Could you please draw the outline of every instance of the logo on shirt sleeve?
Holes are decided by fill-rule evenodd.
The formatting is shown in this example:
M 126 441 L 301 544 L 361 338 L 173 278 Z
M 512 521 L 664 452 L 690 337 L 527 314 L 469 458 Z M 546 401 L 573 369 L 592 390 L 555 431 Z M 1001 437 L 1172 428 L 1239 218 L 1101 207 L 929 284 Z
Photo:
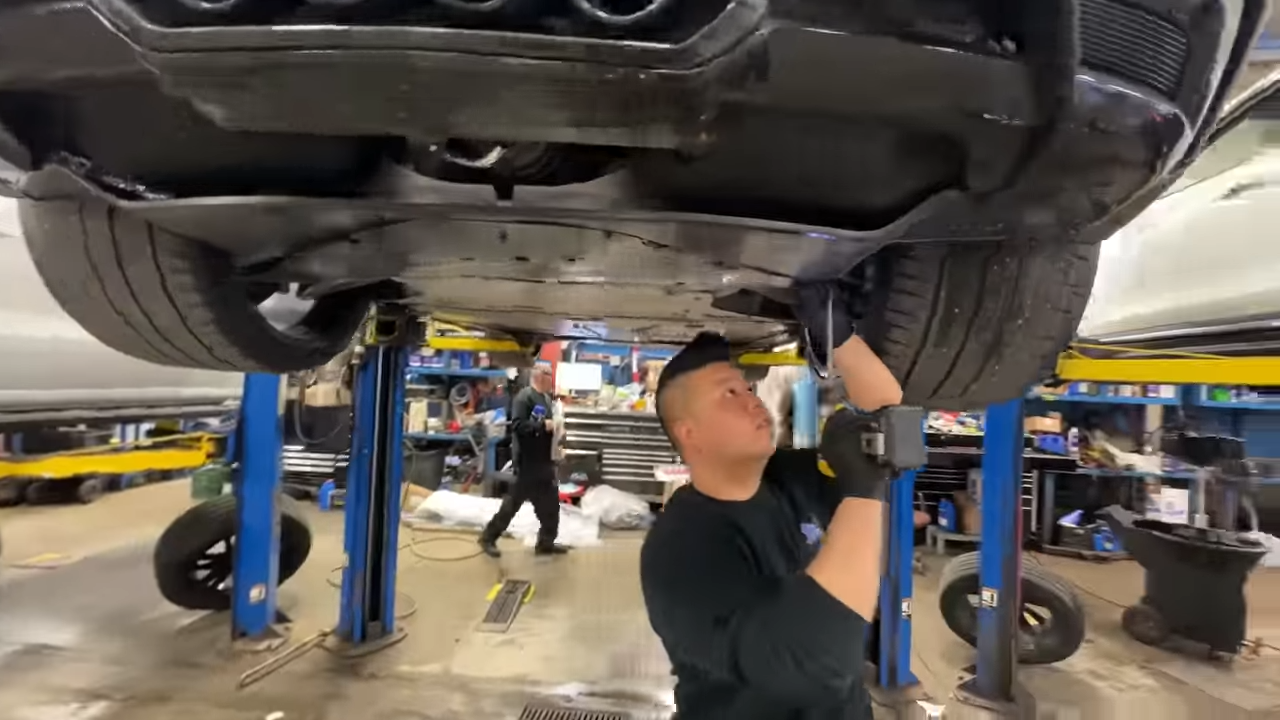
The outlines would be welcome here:
M 825 534 L 823 529 L 817 521 L 817 518 L 810 515 L 807 521 L 800 524 L 799 528 L 808 545 L 815 545 L 820 544 Z

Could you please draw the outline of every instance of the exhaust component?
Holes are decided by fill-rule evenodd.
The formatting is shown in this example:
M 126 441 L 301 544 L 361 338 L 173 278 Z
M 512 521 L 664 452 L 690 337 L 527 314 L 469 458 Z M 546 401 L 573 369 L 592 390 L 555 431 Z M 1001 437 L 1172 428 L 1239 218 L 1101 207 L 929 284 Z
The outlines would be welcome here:
M 493 168 L 507 154 L 507 147 L 498 143 L 449 140 L 439 150 L 441 158 L 445 161 L 461 167 L 479 170 L 487 170 Z M 485 6 L 494 6 L 495 10 L 510 0 L 485 0 L 485 2 L 473 3 L 466 0 L 438 0 L 443 3 L 456 3 L 460 5 Z M 476 9 L 475 12 L 489 12 Z
M 248 23 L 267 22 L 296 7 L 298 3 L 294 0 L 171 0 L 170 10 L 182 21 L 193 24 Z
M 587 18 L 596 23 L 613 28 L 635 28 L 655 20 L 675 4 L 675 0 L 649 0 L 634 12 L 624 13 L 615 12 L 606 5 L 629 5 L 638 4 L 627 0 L 571 0 L 574 7 Z
M 522 0 L 436 0 L 436 4 L 457 12 L 475 15 L 492 15 L 500 13 L 515 14 L 508 12 L 512 7 L 517 7 L 524 4 Z

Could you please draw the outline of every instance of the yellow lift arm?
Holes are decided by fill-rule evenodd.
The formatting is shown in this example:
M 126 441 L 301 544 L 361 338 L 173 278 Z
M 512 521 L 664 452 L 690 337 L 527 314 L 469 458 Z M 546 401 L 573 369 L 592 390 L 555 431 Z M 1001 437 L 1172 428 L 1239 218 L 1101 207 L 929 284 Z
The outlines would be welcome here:
M 426 331 L 426 347 L 436 350 L 449 351 L 499 353 L 503 352 L 518 353 L 531 352 L 531 348 L 522 347 L 518 342 L 508 339 L 477 337 L 466 335 L 453 336 L 440 334 L 440 330 L 449 330 L 460 333 L 468 333 L 464 327 L 429 319 Z
M 1148 351 L 1114 346 L 1076 344 L 1058 358 L 1055 376 L 1062 381 L 1080 381 L 1129 384 L 1180 384 L 1280 386 L 1280 357 L 1231 357 L 1206 354 L 1163 351 Z M 514 340 L 441 335 L 441 328 L 466 333 L 466 328 L 432 320 L 428 325 L 427 346 L 437 350 L 484 352 L 529 352 Z M 794 366 L 808 364 L 804 357 L 793 347 L 786 350 L 770 352 L 747 352 L 736 358 L 740 366 Z M 1119 358 L 1089 358 L 1081 351 L 1090 349 L 1148 356 Z
M 464 327 L 438 321 L 427 321 L 426 346 L 434 350 L 451 351 L 485 352 L 492 353 L 502 352 L 523 353 L 531 352 L 531 348 L 524 347 L 515 341 L 508 339 L 475 337 L 468 335 L 442 335 L 440 331 L 444 330 L 462 333 L 469 332 Z M 744 353 L 737 358 L 737 364 L 744 366 L 770 366 L 805 365 L 807 361 L 794 349 L 780 351 Z
M 1280 357 L 1232 357 L 1207 354 L 1163 351 L 1147 351 L 1114 346 L 1077 344 L 1058 358 L 1055 377 L 1068 383 L 1079 381 L 1126 384 L 1178 384 L 1280 386 Z M 806 360 L 794 349 L 784 351 L 746 353 L 738 358 L 738 364 L 745 366 L 806 365 Z M 1087 357 L 1082 351 L 1091 349 L 1147 356 L 1099 359 Z
M 34 480 L 58 480 L 89 476 L 112 476 L 146 472 L 192 469 L 201 467 L 217 455 L 217 436 L 204 433 L 192 433 L 120 444 L 105 445 L 43 455 L 0 458 L 0 480 L 19 478 Z
M 1145 351 L 1113 346 L 1077 344 L 1058 358 L 1055 375 L 1058 379 L 1068 382 L 1079 381 L 1128 384 L 1180 384 L 1276 386 L 1280 384 L 1280 357 L 1251 356 L 1231 357 L 1206 354 L 1162 351 Z M 1101 359 L 1087 357 L 1080 351 L 1089 349 L 1149 355 L 1149 357 L 1106 358 Z

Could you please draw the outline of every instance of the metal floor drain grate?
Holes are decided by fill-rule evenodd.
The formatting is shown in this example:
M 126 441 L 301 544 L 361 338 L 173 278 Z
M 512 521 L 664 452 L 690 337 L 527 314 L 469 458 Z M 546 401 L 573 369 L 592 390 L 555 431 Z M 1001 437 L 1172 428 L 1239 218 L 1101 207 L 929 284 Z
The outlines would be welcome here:
M 621 712 L 578 709 L 565 708 L 542 704 L 530 704 L 525 706 L 518 720 L 631 720 L 628 715 Z
M 528 581 L 520 580 L 506 580 L 494 595 L 490 605 L 478 628 L 480 631 L 504 633 L 508 630 L 529 593 L 532 584 Z

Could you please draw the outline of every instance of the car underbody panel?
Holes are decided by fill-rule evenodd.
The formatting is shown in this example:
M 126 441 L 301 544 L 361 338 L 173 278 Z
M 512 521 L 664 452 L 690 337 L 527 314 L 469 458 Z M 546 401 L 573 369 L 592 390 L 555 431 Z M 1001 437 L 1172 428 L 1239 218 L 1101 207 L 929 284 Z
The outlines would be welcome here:
M 1056 40 L 980 22 L 979 2 L 921 3 L 918 18 L 903 25 L 818 0 L 777 7 L 755 0 L 729 3 L 694 34 L 665 41 L 419 26 L 404 18 L 383 24 L 166 25 L 157 3 L 95 0 L 52 5 L 29 1 L 0 11 L 0 119 L 32 169 L 63 153 L 86 159 L 85 172 L 121 195 L 198 196 L 324 190 L 328 176 L 390 159 L 460 189 L 457 201 L 482 208 L 549 186 L 598 211 L 623 213 L 677 211 L 866 231 L 886 228 L 941 191 L 963 191 L 976 203 L 936 213 L 912 234 L 930 239 L 982 234 L 1062 233 L 1096 221 L 1161 174 L 1194 144 L 1202 119 L 1216 101 L 1216 79 L 1241 48 L 1218 41 L 1257 8 L 1188 1 L 1166 17 L 1135 5 L 1105 0 L 1060 3 L 1069 18 L 1036 17 L 1062 26 Z M 1069 57 L 1041 58 L 1073 39 L 1081 44 L 1078 68 Z M 515 167 L 481 166 L 492 148 L 496 142 Z M 602 195 L 593 182 L 624 172 Z M 330 191 L 369 194 L 365 184 Z M 75 43 L 47 43 L 49 37 L 77 38 Z
M 14 192 L 35 203 L 106 204 L 105 228 L 124 213 L 171 237 L 197 241 L 226 257 L 238 283 L 300 286 L 312 298 L 368 286 L 438 317 L 528 336 L 585 335 L 640 342 L 677 342 L 710 325 L 742 345 L 768 345 L 796 335 L 786 302 L 796 280 L 843 280 L 865 304 L 853 313 L 892 335 L 891 313 L 912 297 L 912 271 L 936 285 L 937 301 L 911 304 L 917 322 L 1026 323 L 1050 306 L 1052 331 L 1037 341 L 1052 348 L 1092 277 L 1091 247 L 1150 203 L 1199 151 L 1266 9 L 1260 0 L 1063 0 L 1023 4 L 995 0 L 662 2 L 662 13 L 630 0 L 575 0 L 546 4 L 470 0 L 317 2 L 254 0 L 21 0 L 0 10 L 0 154 L 28 172 Z M 973 294 L 1018 268 L 1038 273 L 1057 256 L 1072 267 L 1060 290 L 1011 287 Z M 946 367 L 999 364 L 997 353 L 943 340 L 942 329 L 909 340 L 964 354 L 968 362 L 939 361 L 932 384 L 948 385 Z M 917 254 L 899 266 L 874 261 L 904 246 L 991 247 L 969 255 Z M 903 344 L 904 373 L 924 350 Z M 53 263 L 57 246 L 45 245 L 40 256 Z M 44 212 L 42 226 L 62 225 Z

